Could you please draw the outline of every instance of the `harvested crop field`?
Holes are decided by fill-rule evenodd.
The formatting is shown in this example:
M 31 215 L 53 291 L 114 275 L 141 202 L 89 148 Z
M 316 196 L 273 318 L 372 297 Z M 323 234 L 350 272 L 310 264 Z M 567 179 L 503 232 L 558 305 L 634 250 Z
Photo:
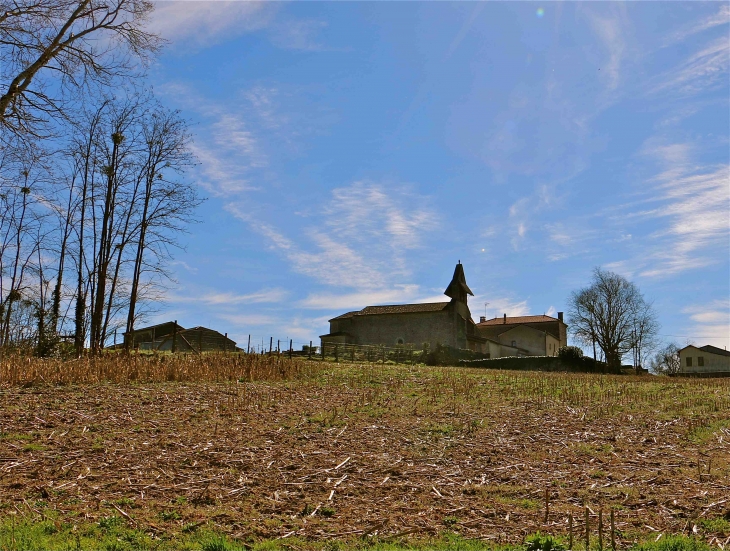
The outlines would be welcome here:
M 665 534 L 696 534 L 719 548 L 730 544 L 730 381 L 488 371 L 473 369 L 310 363 L 289 370 L 284 360 L 267 381 L 250 375 L 222 382 L 136 382 L 55 385 L 48 383 L 7 384 L 0 389 L 0 511 L 7 541 L 7 522 L 44 522 L 60 533 L 67 529 L 93 539 L 117 524 L 135 530 L 151 546 L 200 530 L 225 534 L 227 538 L 249 544 L 279 538 L 291 541 L 420 539 L 451 533 L 498 543 L 518 543 L 537 531 L 567 538 L 571 514 L 576 540 L 583 541 L 585 511 L 596 541 L 599 511 L 603 511 L 604 545 L 609 543 L 609 511 L 614 510 L 617 547 Z

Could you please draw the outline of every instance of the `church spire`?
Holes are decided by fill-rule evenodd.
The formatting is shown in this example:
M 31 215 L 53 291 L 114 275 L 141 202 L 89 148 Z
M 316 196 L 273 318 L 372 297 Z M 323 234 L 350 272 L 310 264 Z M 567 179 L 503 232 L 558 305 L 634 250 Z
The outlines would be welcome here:
M 452 280 L 445 291 L 444 294 L 456 301 L 460 302 L 467 303 L 467 295 L 475 296 L 472 291 L 471 291 L 466 282 L 463 266 L 460 262 L 456 266 Z

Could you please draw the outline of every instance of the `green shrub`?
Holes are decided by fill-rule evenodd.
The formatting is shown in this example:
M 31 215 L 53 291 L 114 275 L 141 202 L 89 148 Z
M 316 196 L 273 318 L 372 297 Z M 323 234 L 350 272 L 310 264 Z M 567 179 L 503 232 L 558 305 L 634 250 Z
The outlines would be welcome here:
M 558 351 L 558 357 L 563 360 L 570 361 L 580 361 L 581 358 L 583 358 L 584 354 L 582 349 L 576 346 L 562 346 Z

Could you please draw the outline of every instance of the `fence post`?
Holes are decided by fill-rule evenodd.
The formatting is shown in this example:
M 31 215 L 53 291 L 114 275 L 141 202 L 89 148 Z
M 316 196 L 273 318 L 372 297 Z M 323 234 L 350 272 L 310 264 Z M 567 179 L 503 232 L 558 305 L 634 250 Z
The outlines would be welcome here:
M 227 344 L 228 336 L 227 331 L 224 336 L 224 353 L 227 353 Z
M 602 509 L 599 509 L 598 533 L 599 537 L 599 551 L 603 551 L 603 528 Z
M 614 513 L 614 509 L 611 509 L 610 513 L 611 535 L 611 543 L 612 551 L 616 551 L 615 536 L 615 530 Z
M 273 337 L 270 337 L 270 342 L 269 355 L 273 354 L 272 353 L 273 347 Z
M 293 339 L 290 339 L 289 355 L 289 359 L 292 359 L 292 351 Z
M 171 353 L 175 353 L 177 348 L 176 346 L 177 332 L 177 320 L 174 321 L 171 349 Z
M 569 525 L 569 540 L 568 551 L 572 551 L 573 545 L 573 517 L 572 512 L 571 512 L 568 519 Z
M 312 358 L 312 344 L 313 344 L 311 340 L 310 339 L 308 354 L 308 359 L 311 360 Z
M 251 340 L 251 336 L 249 333 L 248 337 L 247 354 L 250 354 L 250 346 Z
M 280 354 L 280 339 L 278 339 L 277 342 L 277 354 Z

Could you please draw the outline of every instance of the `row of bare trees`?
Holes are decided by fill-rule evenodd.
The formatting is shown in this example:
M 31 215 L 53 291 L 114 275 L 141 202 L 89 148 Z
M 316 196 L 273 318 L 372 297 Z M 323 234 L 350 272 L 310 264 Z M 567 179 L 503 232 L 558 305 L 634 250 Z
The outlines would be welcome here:
M 148 61 L 160 48 L 162 40 L 146 30 L 145 23 L 155 5 L 147 0 L 0 0 L 0 347 L 31 346 L 44 355 L 56 350 L 60 341 L 73 342 L 78 354 L 87 348 L 96 353 L 111 342 L 117 330 L 129 331 L 155 300 L 169 277 L 165 268 L 200 200 L 185 173 L 194 165 L 188 127 L 180 113 L 164 108 L 144 86 L 142 78 Z

